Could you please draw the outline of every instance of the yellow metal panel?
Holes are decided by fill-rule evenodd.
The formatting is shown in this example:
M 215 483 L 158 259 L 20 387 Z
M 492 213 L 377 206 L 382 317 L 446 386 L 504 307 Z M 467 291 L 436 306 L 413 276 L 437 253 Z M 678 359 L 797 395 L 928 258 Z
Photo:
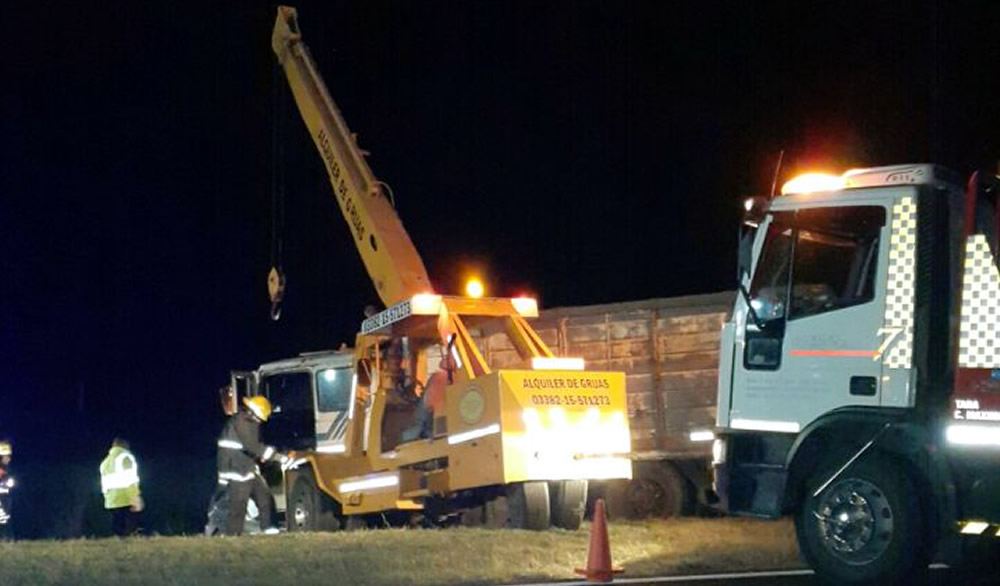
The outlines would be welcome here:
M 465 367 L 470 377 L 474 377 L 480 375 L 489 375 L 491 370 L 480 352 L 461 319 L 457 316 L 453 316 L 454 325 L 459 332 L 462 343 L 459 347 L 462 352 L 463 360 L 466 360 Z M 474 364 L 469 362 L 474 360 Z
M 529 324 L 527 323 L 525 319 L 518 315 L 511 316 L 512 321 L 520 331 L 522 335 L 533 347 L 531 354 L 533 356 L 553 357 L 553 355 L 551 351 Z
M 448 434 L 453 435 L 488 426 L 493 423 L 499 423 L 501 404 L 498 372 L 485 376 L 481 376 L 463 385 L 458 384 L 448 387 L 445 398 L 446 412 L 448 427 Z
M 464 315 L 493 316 L 518 315 L 510 298 L 476 298 L 449 296 L 442 297 L 442 299 L 449 312 Z
M 451 446 L 449 458 L 449 486 L 451 490 L 459 490 L 494 485 L 503 483 L 503 459 L 501 435 L 497 433 L 477 439 Z
M 445 399 L 448 429 L 448 436 L 453 439 L 500 423 L 500 397 L 498 372 L 478 377 L 467 384 L 449 387 Z M 499 432 L 479 438 L 449 445 L 449 483 L 452 490 L 499 484 L 503 481 L 502 448 Z
M 629 478 L 631 474 L 631 463 L 625 455 L 631 450 L 625 391 L 625 375 L 619 372 L 543 371 L 512 370 L 500 371 L 504 481 L 509 483 L 530 480 Z

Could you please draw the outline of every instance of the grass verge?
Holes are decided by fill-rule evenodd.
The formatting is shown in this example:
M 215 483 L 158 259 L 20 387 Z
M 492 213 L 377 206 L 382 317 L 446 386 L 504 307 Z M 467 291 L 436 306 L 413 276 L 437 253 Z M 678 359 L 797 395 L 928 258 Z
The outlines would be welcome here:
M 459 528 L 444 530 L 384 530 L 326 534 L 296 534 L 234 538 L 174 537 L 20 542 L 0 544 L 0 574 L 4 585 L 146 585 L 150 586 L 312 584 L 396 585 L 401 584 L 487 584 L 574 579 L 573 568 L 585 565 L 589 540 L 588 531 L 568 532 L 556 530 L 543 532 Z M 790 523 L 731 519 L 683 519 L 611 524 L 610 539 L 615 564 L 624 566 L 629 577 L 670 574 L 801 567 Z

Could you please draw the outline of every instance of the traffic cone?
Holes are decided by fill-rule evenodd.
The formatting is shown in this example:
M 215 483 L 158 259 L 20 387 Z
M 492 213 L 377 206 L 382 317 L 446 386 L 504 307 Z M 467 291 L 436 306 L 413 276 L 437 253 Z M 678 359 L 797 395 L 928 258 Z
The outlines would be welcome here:
M 614 574 L 624 572 L 622 568 L 613 567 L 610 550 L 605 511 L 605 504 L 603 499 L 598 499 L 595 504 L 595 509 L 591 526 L 589 549 L 586 569 L 575 569 L 576 573 L 585 576 L 588 582 L 612 582 Z

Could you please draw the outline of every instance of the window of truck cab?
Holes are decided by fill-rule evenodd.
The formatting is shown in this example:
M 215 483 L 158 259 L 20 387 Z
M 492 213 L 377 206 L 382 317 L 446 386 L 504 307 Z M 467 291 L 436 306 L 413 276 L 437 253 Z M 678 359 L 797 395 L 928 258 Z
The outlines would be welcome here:
M 315 377 L 317 401 L 317 409 L 321 412 L 327 412 L 344 411 L 348 409 L 350 400 L 352 372 L 347 366 L 339 368 L 325 368 L 317 370 Z
M 268 444 L 273 445 L 279 450 L 302 449 L 310 449 L 314 447 L 315 439 L 315 420 L 313 408 L 313 392 L 311 382 L 312 378 L 309 371 L 273 372 L 262 376 L 259 392 L 270 400 L 273 406 L 273 412 L 267 424 L 261 427 L 262 439 Z
M 762 322 L 786 318 L 790 321 L 866 303 L 874 299 L 879 246 L 886 220 L 886 209 L 876 204 L 838 207 L 822 207 L 773 212 L 750 290 L 751 304 Z

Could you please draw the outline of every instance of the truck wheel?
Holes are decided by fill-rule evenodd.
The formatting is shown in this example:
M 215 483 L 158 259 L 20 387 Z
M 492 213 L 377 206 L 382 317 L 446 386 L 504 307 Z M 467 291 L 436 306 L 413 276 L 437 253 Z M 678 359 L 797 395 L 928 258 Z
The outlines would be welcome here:
M 578 530 L 581 525 L 586 508 L 588 488 L 588 482 L 584 480 L 565 480 L 549 482 L 551 521 L 553 526 L 573 531 Z
M 817 495 L 812 495 L 839 469 L 839 464 L 823 465 L 807 484 L 804 500 L 796 516 L 796 530 L 800 549 L 821 580 L 833 584 L 898 584 L 927 571 L 928 555 L 918 494 L 912 478 L 887 458 L 872 457 L 855 464 Z
M 509 528 L 533 530 L 546 530 L 550 524 L 550 500 L 548 483 L 544 481 L 535 481 L 507 485 L 507 500 L 508 524 Z
M 693 504 L 693 496 L 687 482 L 674 466 L 667 462 L 645 462 L 634 466 L 634 477 L 621 487 L 617 484 L 610 489 L 607 501 L 610 517 L 615 518 L 641 519 L 650 517 L 667 518 L 681 516 L 689 513 Z
M 290 497 L 286 514 L 286 524 L 289 532 L 324 531 L 334 531 L 340 528 L 340 523 L 334 511 L 326 504 L 324 495 L 316 488 L 314 480 L 309 476 L 300 476 L 295 482 Z

